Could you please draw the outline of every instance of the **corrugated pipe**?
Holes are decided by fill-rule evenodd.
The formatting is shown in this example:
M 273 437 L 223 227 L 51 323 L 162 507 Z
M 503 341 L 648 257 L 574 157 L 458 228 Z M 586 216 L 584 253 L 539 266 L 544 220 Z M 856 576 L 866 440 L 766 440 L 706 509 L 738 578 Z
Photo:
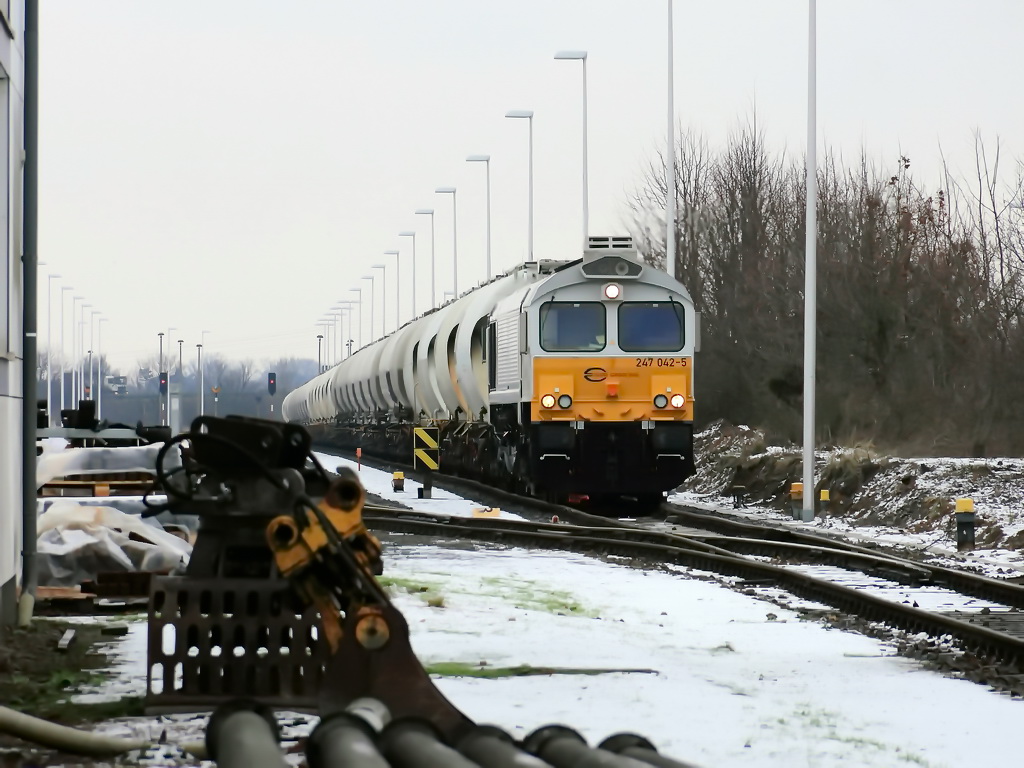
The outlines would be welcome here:
M 378 750 L 375 741 L 377 734 L 390 722 L 390 712 L 384 704 L 375 699 L 363 698 L 355 701 L 347 707 L 346 711 L 337 713 L 321 720 L 307 739 L 306 755 L 309 768 L 389 768 L 389 763 Z
M 126 739 L 87 732 L 66 726 L 55 724 L 42 719 L 30 716 L 6 707 L 0 706 L 0 732 L 5 733 L 35 744 L 73 754 L 96 757 L 106 757 L 146 748 L 152 744 L 151 740 L 133 739 Z
M 279 729 L 273 712 L 259 703 L 248 700 L 235 700 L 220 706 L 209 719 L 206 732 L 206 745 L 208 756 L 223 768 L 288 768 L 279 744 Z

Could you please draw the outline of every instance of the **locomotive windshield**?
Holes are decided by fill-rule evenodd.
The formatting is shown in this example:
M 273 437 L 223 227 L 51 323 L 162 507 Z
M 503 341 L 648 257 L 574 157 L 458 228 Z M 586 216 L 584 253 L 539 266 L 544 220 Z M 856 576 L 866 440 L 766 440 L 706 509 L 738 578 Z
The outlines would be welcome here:
M 619 321 L 619 346 L 623 351 L 634 352 L 676 352 L 684 347 L 684 313 L 682 304 L 670 301 L 662 302 L 625 302 L 620 305 L 618 313 Z
M 559 352 L 600 351 L 606 346 L 606 310 L 603 304 L 596 302 L 545 302 L 540 309 L 540 330 L 541 346 L 545 351 Z

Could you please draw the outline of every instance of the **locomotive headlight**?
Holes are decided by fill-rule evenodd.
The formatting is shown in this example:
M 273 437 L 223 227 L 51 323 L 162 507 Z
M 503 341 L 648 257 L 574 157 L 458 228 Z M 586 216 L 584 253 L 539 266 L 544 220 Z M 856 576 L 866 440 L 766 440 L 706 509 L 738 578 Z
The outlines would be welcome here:
M 668 397 L 664 394 L 657 394 L 654 398 L 653 402 L 655 407 L 659 409 L 662 409 L 667 407 L 669 403 Z
M 550 394 L 545 394 L 541 399 L 541 403 L 542 407 L 547 408 L 553 408 L 555 405 L 555 399 L 554 395 Z
M 671 405 L 675 408 L 680 408 L 684 407 L 685 399 L 683 395 L 678 393 L 671 396 Z
M 613 283 L 609 283 L 604 286 L 603 291 L 605 298 L 612 300 L 618 300 L 621 296 L 622 290 L 620 285 Z
M 564 409 L 568 409 L 572 404 L 572 397 L 567 394 L 561 394 L 558 399 L 558 404 L 560 408 Z

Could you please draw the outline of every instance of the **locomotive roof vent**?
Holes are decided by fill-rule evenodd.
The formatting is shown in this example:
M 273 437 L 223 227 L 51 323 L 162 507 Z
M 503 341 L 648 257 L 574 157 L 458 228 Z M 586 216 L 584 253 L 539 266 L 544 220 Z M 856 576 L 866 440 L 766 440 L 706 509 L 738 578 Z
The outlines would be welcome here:
M 643 270 L 643 266 L 637 261 L 637 252 L 633 245 L 632 238 L 628 236 L 608 237 L 590 236 L 588 240 L 588 247 L 584 254 L 582 272 L 586 278 L 600 278 L 633 279 L 638 278 Z
M 632 236 L 588 236 L 588 250 L 603 249 L 633 249 Z

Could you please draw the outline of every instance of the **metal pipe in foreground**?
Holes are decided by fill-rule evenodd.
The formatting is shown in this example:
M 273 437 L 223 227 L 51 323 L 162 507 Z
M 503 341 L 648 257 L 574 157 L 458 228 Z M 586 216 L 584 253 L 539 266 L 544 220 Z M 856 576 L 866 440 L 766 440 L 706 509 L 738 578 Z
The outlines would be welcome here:
M 479 768 L 476 764 L 441 742 L 437 731 L 429 724 L 424 721 L 408 719 L 394 722 L 383 731 L 379 742 L 383 753 L 393 765 L 399 768 Z
M 389 764 L 374 744 L 377 733 L 385 727 L 390 719 L 390 714 L 385 705 L 374 699 L 357 699 L 343 711 L 321 720 L 307 740 L 306 755 L 309 768 L 389 768 Z
M 526 750 L 557 768 L 648 768 L 648 764 L 627 756 L 589 747 L 581 735 L 573 729 L 559 725 L 551 725 L 539 729 L 530 734 L 523 743 Z
M 288 768 L 280 747 L 278 726 L 272 711 L 254 701 L 236 700 L 220 706 L 211 716 L 206 729 L 206 744 L 208 756 L 222 768 Z
M 512 737 L 500 728 L 485 725 L 476 727 L 460 740 L 457 746 L 459 752 L 479 765 L 491 768 L 551 768 L 544 761 L 517 748 Z
M 613 735 L 607 738 L 599 745 L 599 749 L 639 760 L 644 763 L 662 768 L 696 768 L 690 763 L 685 763 L 660 755 L 652 744 L 642 736 L 630 733 L 623 733 Z

